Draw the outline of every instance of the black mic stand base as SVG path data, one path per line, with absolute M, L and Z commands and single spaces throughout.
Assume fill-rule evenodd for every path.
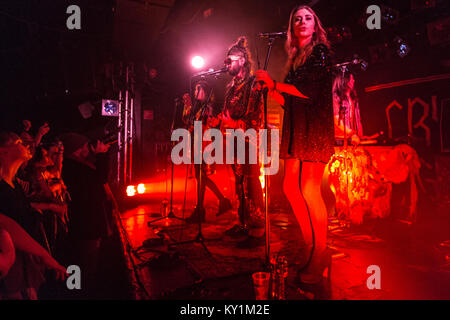
M 185 222 L 185 219 L 175 216 L 176 215 L 172 212 L 174 211 L 170 211 L 167 216 L 155 219 L 155 220 L 150 221 L 147 223 L 149 227 L 154 223 L 165 219 L 176 219 Z
M 194 243 L 200 244 L 205 250 L 209 256 L 213 256 L 205 244 L 205 241 L 207 241 L 203 236 L 201 232 L 199 232 L 195 238 L 191 240 L 183 241 L 172 243 L 168 245 L 168 249 L 173 249 L 175 246 L 180 245 Z

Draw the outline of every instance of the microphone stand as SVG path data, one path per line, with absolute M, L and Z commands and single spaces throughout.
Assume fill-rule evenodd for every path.
M 271 268 L 270 263 L 270 225 L 268 209 L 268 203 L 269 205 L 268 196 L 268 185 L 269 181 L 268 176 L 264 173 L 264 191 L 265 213 L 265 267 L 269 272 Z M 266 86 L 260 93 L 263 97 L 264 109 L 264 128 L 267 132 L 268 127 L 267 118 L 267 106 L 268 90 Z M 276 38 L 274 37 L 268 37 L 268 49 L 266 55 L 265 62 L 263 70 L 267 70 L 268 64 L 270 57 L 272 48 Z
M 347 211 L 347 215 L 346 219 L 350 219 L 350 208 L 349 189 L 349 182 L 348 161 L 348 150 L 347 131 L 346 124 L 347 116 L 347 112 L 350 111 L 343 107 L 342 102 L 339 108 L 343 110 L 344 132 L 344 149 L 345 161 L 346 181 L 346 199 Z M 347 66 L 348 65 L 344 64 L 343 65 L 339 67 L 341 71 L 342 75 L 343 80 L 345 75 L 345 74 L 348 70 Z
M 170 199 L 170 203 L 169 212 L 167 216 L 164 216 L 148 222 L 148 224 L 147 224 L 149 227 L 154 223 L 158 221 L 170 219 L 176 219 L 185 222 L 185 219 L 177 217 L 174 213 L 173 210 L 173 192 L 174 172 L 174 164 L 172 160 L 171 162 L 171 184 Z M 174 129 L 175 125 L 175 121 L 178 108 L 179 105 L 178 98 L 176 100 L 174 113 L 173 115 L 171 127 L 171 133 Z
M 192 243 L 199 243 L 205 250 L 210 257 L 211 253 L 205 244 L 206 239 L 204 237 L 202 233 L 202 219 L 203 218 L 199 217 L 198 222 L 198 232 L 195 238 L 191 240 L 182 241 L 173 243 L 168 246 L 170 248 L 174 247 L 174 246 Z M 199 172 L 197 182 L 197 205 L 199 204 L 201 197 L 201 190 L 203 175 L 203 158 L 199 165 Z M 203 105 L 200 114 L 200 120 L 203 121 L 204 114 L 212 96 L 212 88 L 206 101 Z M 195 122 L 195 117 L 194 110 L 192 110 L 193 118 L 192 122 Z M 212 238 L 207 241 L 213 240 Z M 172 165 L 173 167 L 173 162 Z

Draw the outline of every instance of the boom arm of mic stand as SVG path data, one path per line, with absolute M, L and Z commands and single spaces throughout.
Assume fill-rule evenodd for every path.
M 178 107 L 180 103 L 180 98 L 176 98 L 175 101 L 175 107 L 172 119 L 171 128 L 171 133 L 174 129 L 175 125 L 175 121 L 178 109 Z
M 226 68 L 221 68 L 223 69 L 208 71 L 200 72 L 195 74 L 190 77 L 192 78 L 201 77 L 210 76 L 214 76 L 228 71 L 227 70 Z

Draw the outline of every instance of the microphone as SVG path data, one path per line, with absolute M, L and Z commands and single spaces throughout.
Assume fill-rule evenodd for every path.
M 368 66 L 368 62 L 362 59 L 359 59 L 359 63 L 362 70 L 365 71 L 366 71 L 366 70 Z
M 334 67 L 339 68 L 343 67 L 347 67 L 349 65 L 360 65 L 361 69 L 364 71 L 366 70 L 368 66 L 368 62 L 360 58 L 359 58 L 356 54 L 353 59 L 354 60 L 349 61 L 334 65 Z
M 222 68 L 217 70 L 213 69 L 212 68 L 206 71 L 203 71 L 195 74 L 191 77 L 199 77 L 215 75 L 227 72 L 228 70 L 228 66 L 226 66 Z
M 278 32 L 264 33 L 260 33 L 259 32 L 258 37 L 263 38 L 268 38 L 285 37 L 287 34 L 287 32 L 283 31 L 285 32 Z
M 359 64 L 362 70 L 365 72 L 368 66 L 368 62 L 359 57 L 356 53 L 354 56 L 353 63 L 354 65 L 358 65 Z

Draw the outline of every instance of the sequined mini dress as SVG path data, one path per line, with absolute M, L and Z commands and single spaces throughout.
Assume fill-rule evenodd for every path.
M 289 159 L 298 159 L 302 161 L 317 162 L 327 163 L 334 152 L 334 128 L 332 94 L 332 75 L 330 54 L 328 49 L 324 44 L 319 44 L 314 47 L 312 52 L 303 65 L 299 66 L 295 71 L 292 67 L 285 79 L 285 83 L 292 84 L 304 95 L 311 99 L 306 99 L 286 94 L 285 97 L 284 114 L 282 132 L 282 139 L 280 147 L 280 158 Z

